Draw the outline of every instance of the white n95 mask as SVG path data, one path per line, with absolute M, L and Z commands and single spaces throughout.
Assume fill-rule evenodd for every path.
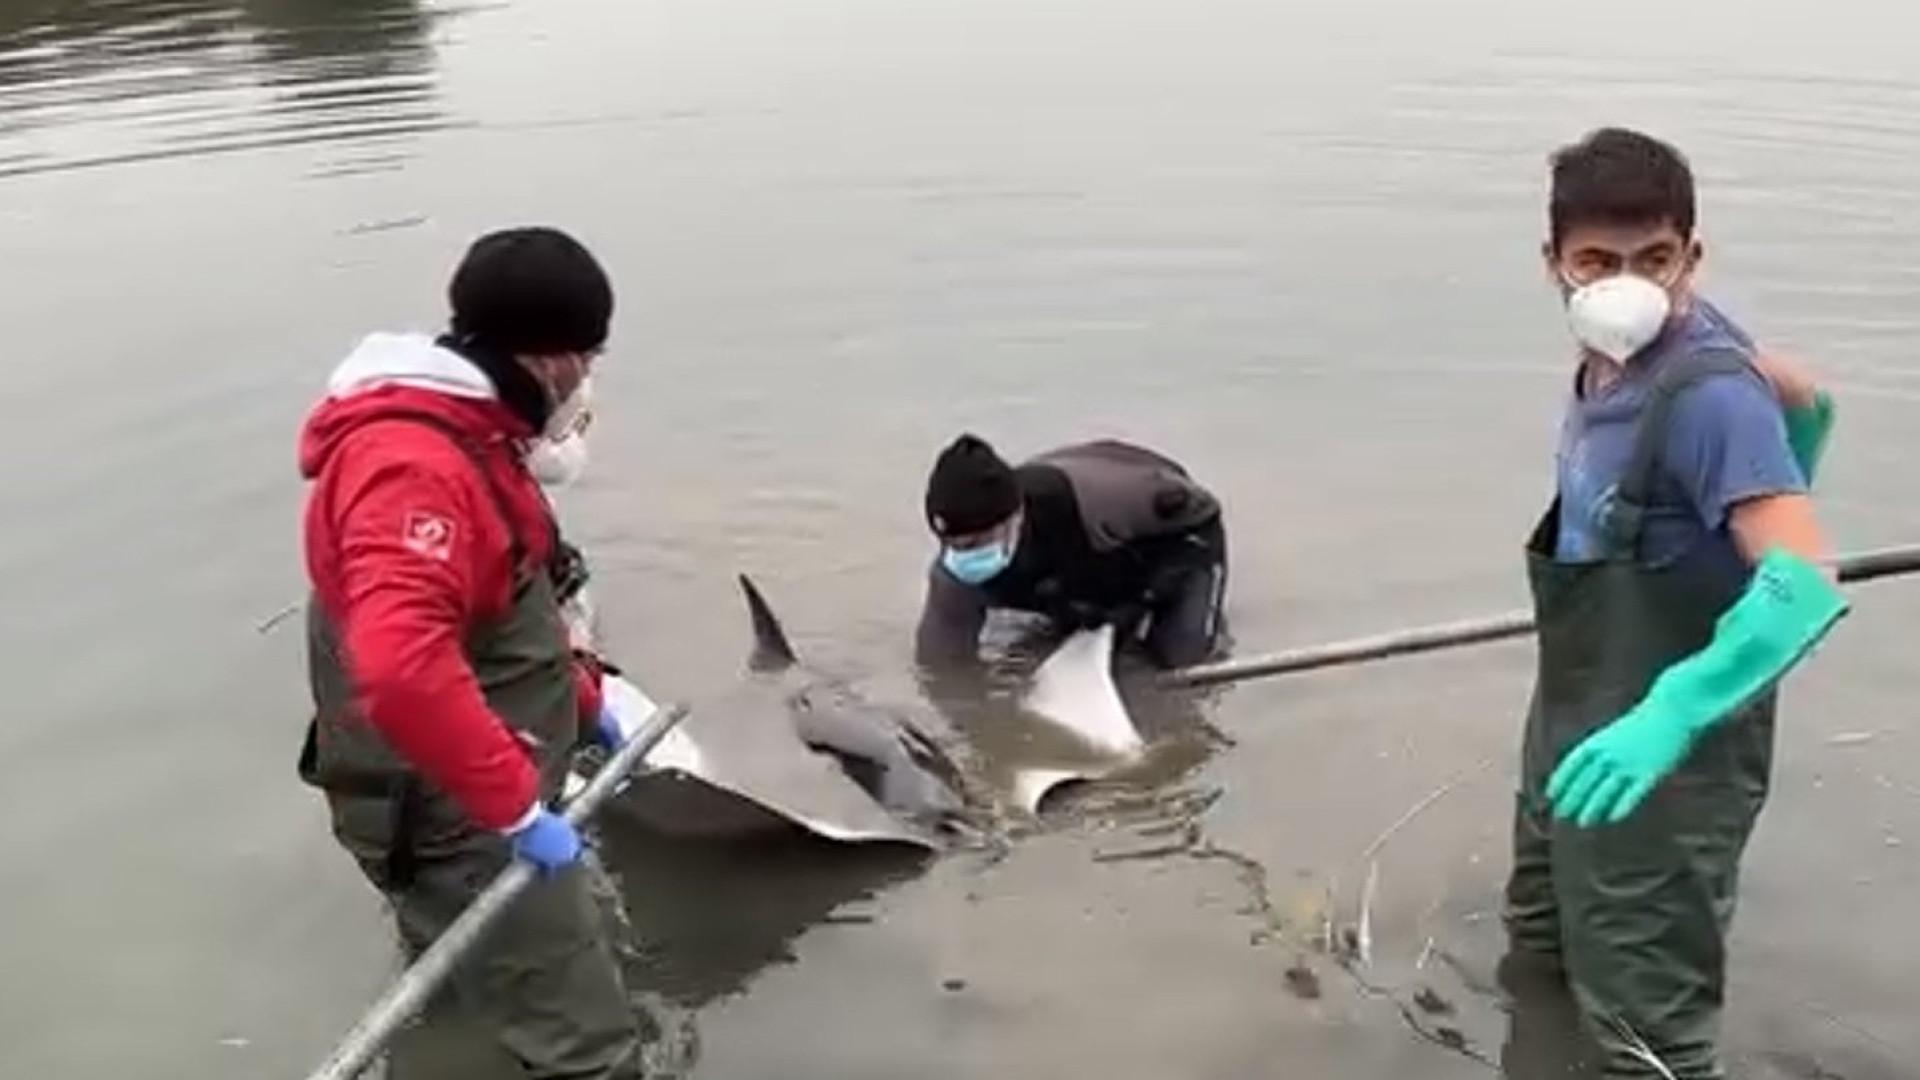
M 1608 276 L 1574 289 L 1566 301 L 1568 325 L 1573 335 L 1581 344 L 1617 363 L 1623 364 L 1657 338 L 1671 313 L 1671 302 L 1665 289 L 1646 278 L 1628 272 Z
M 575 433 L 557 440 L 546 438 L 538 438 L 526 456 L 526 463 L 537 480 L 544 486 L 557 488 L 569 486 L 578 480 L 588 464 L 588 452 L 584 435 Z
M 548 417 L 543 434 L 547 439 L 557 441 L 582 432 L 588 422 L 592 389 L 590 376 L 583 376 L 572 392 L 564 399 L 554 405 Z
M 591 419 L 591 378 L 583 378 L 572 393 L 551 412 L 545 431 L 535 441 L 526 458 L 528 466 L 540 483 L 550 487 L 564 487 L 576 482 L 586 467 L 588 459 L 585 431 Z

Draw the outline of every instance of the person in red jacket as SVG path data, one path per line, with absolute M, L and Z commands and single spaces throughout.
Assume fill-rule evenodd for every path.
M 300 433 L 299 470 L 309 483 L 303 547 L 312 591 L 308 607 L 309 675 L 315 710 L 299 765 L 302 778 L 325 793 L 336 838 L 390 903 L 406 948 L 417 956 L 515 856 L 533 863 L 542 873 L 455 976 L 453 988 L 532 1077 L 623 1080 L 640 1077 L 641 1021 L 625 991 L 611 940 L 579 864 L 581 838 L 553 809 L 576 749 L 588 740 L 614 748 L 641 718 L 613 716 L 603 705 L 600 662 L 571 648 L 554 592 L 564 550 L 550 508 L 526 459 L 542 437 L 571 430 L 582 405 L 581 389 L 608 335 L 614 297 L 605 271 L 579 242 L 555 229 L 519 228 L 483 235 L 466 252 L 447 289 L 452 314 L 445 334 L 371 333 L 338 365 Z

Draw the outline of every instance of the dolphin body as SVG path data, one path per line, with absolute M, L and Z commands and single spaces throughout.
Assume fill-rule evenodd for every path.
M 754 637 L 749 669 L 778 675 L 789 684 L 787 700 L 796 733 L 806 748 L 832 757 L 848 777 L 890 813 L 932 834 L 966 831 L 971 813 L 964 774 L 942 747 L 904 718 L 868 703 L 845 684 L 804 668 L 767 600 L 746 574 L 737 575 L 748 605 Z
M 638 773 L 608 809 L 658 832 L 692 838 L 745 839 L 797 826 L 828 839 L 843 842 L 894 842 L 936 851 L 956 839 L 977 834 L 963 773 L 938 744 L 898 715 L 867 702 L 848 685 L 802 665 L 775 613 L 749 577 L 739 576 L 754 634 L 747 668 L 755 674 L 738 697 L 695 710 L 648 755 Z M 643 717 L 653 706 L 643 700 L 629 710 Z

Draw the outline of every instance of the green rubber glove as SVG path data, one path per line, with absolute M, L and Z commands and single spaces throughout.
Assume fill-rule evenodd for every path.
M 1814 401 L 1808 405 L 1785 409 L 1784 416 L 1790 447 L 1807 483 L 1811 487 L 1827 437 L 1833 425 L 1834 401 L 1825 389 L 1816 390 Z
M 1781 548 L 1773 548 L 1760 560 L 1745 592 L 1718 620 L 1712 641 L 1704 649 L 1666 668 L 1632 709 L 1574 745 L 1549 777 L 1546 792 L 1556 816 L 1582 827 L 1616 823 L 1631 815 L 1656 786 L 1681 764 L 1699 736 L 1772 685 L 1803 657 L 1849 609 L 1844 597 L 1817 566 Z
M 1695 738 L 1684 714 L 1666 702 L 1643 701 L 1623 715 L 1585 738 L 1564 758 L 1549 779 L 1547 791 L 1555 815 L 1584 828 L 1621 821 L 1631 814 L 1652 790 L 1684 760 Z

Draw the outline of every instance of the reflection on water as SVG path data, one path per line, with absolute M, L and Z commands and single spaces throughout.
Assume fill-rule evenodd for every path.
M 648 1032 L 647 1076 L 686 1076 L 700 1060 L 700 1009 L 740 993 L 767 967 L 796 962 L 793 947 L 802 934 L 825 923 L 861 925 L 875 921 L 882 894 L 928 868 L 927 854 L 906 844 L 838 845 L 795 829 L 732 843 L 664 838 L 636 830 L 607 830 L 600 837 L 605 911 L 626 947 L 625 973 Z M 483 1020 L 444 994 L 389 1045 L 386 1080 L 512 1080 L 523 1075 L 483 1026 Z
M 920 693 L 949 730 L 951 747 L 1015 813 L 1022 804 L 1020 775 L 1057 769 L 1081 777 L 1048 788 L 1033 811 L 1042 821 L 1012 823 L 1011 832 L 1018 834 L 1040 825 L 1067 825 L 1087 816 L 1109 814 L 1122 805 L 1145 811 L 1150 829 L 1182 815 L 1192 794 L 1179 786 L 1232 740 L 1211 718 L 1220 691 L 1169 690 L 1156 685 L 1157 670 L 1131 650 L 1121 650 L 1113 661 L 1115 682 L 1128 716 L 1147 747 L 1139 760 L 1118 765 L 1095 751 L 1080 737 L 1053 722 L 1037 723 L 1026 697 L 1035 671 L 1060 644 L 1062 637 L 1043 623 L 1027 623 L 1008 634 L 1000 651 L 979 668 L 919 668 L 915 672 Z
M 732 844 L 672 840 L 633 830 L 608 830 L 601 836 L 602 854 L 610 871 L 621 881 L 622 899 L 638 945 L 633 981 L 675 1005 L 693 1009 L 741 991 L 765 967 L 794 961 L 793 944 L 804 932 L 823 923 L 872 921 L 858 906 L 926 869 L 929 857 L 914 847 L 889 844 L 839 845 L 813 837 L 796 829 L 790 833 Z
M 51 0 L 24 0 L 0 6 L 0 177 L 153 159 L 348 139 L 357 147 L 354 160 L 336 167 L 355 172 L 392 166 L 406 137 L 445 126 L 447 120 L 436 98 L 431 30 L 450 10 L 430 10 L 418 0 Z

